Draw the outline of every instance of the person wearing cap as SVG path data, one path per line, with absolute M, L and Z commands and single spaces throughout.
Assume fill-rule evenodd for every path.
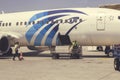
M 16 42 L 14 48 L 13 59 L 15 62 L 16 55 L 20 61 L 20 54 L 18 52 L 20 47 L 19 42 Z

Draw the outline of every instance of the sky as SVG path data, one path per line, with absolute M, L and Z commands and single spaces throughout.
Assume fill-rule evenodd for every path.
M 73 8 L 77 7 L 75 8 L 84 7 L 98 7 L 99 5 L 110 4 L 117 4 L 115 3 L 119 4 L 118 3 L 120 4 L 120 0 L 0 0 L 0 11 L 9 12 L 16 12 L 27 11 L 40 10 L 49 9 L 64 8 Z

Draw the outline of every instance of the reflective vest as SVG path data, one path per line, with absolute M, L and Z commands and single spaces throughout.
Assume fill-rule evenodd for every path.
M 78 46 L 77 42 L 72 42 L 73 49 L 74 48 L 78 48 Z

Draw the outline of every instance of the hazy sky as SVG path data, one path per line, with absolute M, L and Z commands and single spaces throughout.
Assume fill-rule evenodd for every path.
M 61 8 L 65 8 L 80 7 L 98 7 L 100 5 L 109 4 L 113 4 L 120 3 L 120 0 L 0 0 L 0 11 L 10 12 L 25 11 L 37 10 L 46 9 L 50 9 Z

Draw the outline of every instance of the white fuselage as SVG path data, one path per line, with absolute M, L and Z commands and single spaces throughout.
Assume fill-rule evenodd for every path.
M 70 39 L 71 42 L 75 40 L 78 41 L 79 44 L 83 46 L 88 46 L 95 45 L 93 46 L 102 45 L 107 45 L 120 44 L 120 11 L 116 10 L 100 8 L 69 8 L 65 9 L 59 9 L 38 11 L 22 12 L 15 13 L 1 14 L 0 17 L 0 30 L 1 36 L 7 36 L 12 37 L 10 40 L 11 45 L 14 44 L 15 41 L 19 41 L 21 45 L 26 46 L 26 45 L 37 46 L 48 46 L 55 45 L 53 46 L 60 45 L 59 35 L 68 35 Z M 11 23 L 11 25 L 8 24 Z M 14 38 L 13 40 L 11 39 Z

